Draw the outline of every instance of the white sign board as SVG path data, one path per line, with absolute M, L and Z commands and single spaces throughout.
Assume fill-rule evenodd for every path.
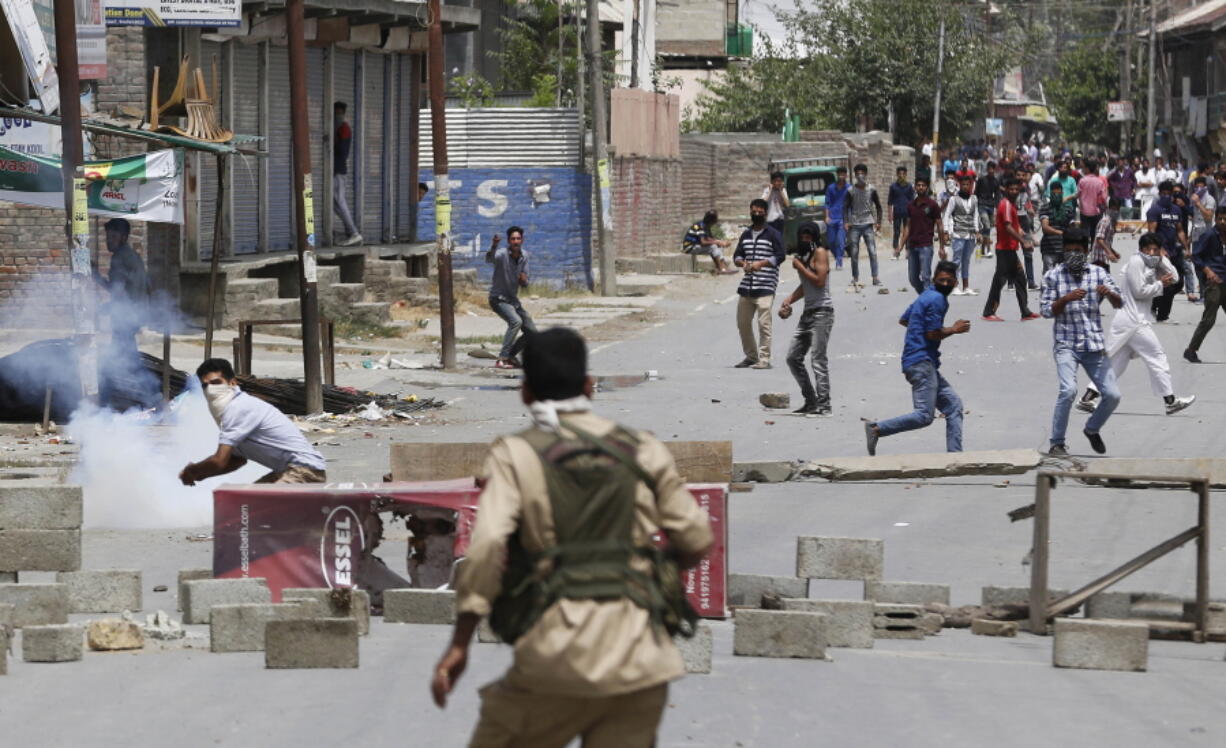
M 231 27 L 241 25 L 242 0 L 104 0 L 106 26 Z
M 1003 123 L 1003 119 L 999 118 L 985 118 L 985 134 L 989 136 L 1003 136 L 1004 132 Z
M 1135 117 L 1134 105 L 1132 101 L 1116 101 L 1107 103 L 1107 117 L 1108 121 L 1115 122 L 1134 121 Z
M 59 107 L 58 78 L 46 40 L 35 13 L 31 0 L 0 0 L 0 7 L 3 11 L 21 56 L 35 95 L 40 101 L 45 113 L 55 113 Z

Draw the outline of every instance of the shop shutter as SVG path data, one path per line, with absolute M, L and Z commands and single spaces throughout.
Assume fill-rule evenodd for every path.
M 199 201 L 198 205 L 199 229 L 199 258 L 204 259 L 212 258 L 217 202 L 217 176 L 216 157 L 209 153 L 190 153 L 189 158 L 195 159 L 199 175 Z M 225 77 L 222 67 L 222 46 L 219 42 L 202 41 L 200 67 L 210 94 L 215 102 L 219 100 L 213 89 L 212 71 L 213 61 L 217 59 L 219 76 Z M 222 257 L 227 253 L 222 247 Z M 223 114 L 218 110 L 219 117 Z
M 362 209 L 361 230 L 368 241 L 380 242 L 383 238 L 384 196 L 384 161 L 386 157 L 385 114 L 387 110 L 385 78 L 387 56 L 369 52 L 363 52 L 363 90 L 362 105 L 363 117 L 361 121 L 362 140 L 360 146 L 364 168 L 360 175 L 362 190 Z
M 230 193 L 232 197 L 232 227 L 231 232 L 234 254 L 251 254 L 260 250 L 259 206 L 261 193 L 259 159 L 254 156 L 232 155 L 230 159 Z M 260 134 L 260 45 L 245 44 L 234 41 L 233 99 L 234 105 L 233 120 L 235 133 L 256 136 Z
M 355 117 L 358 104 L 355 97 L 355 84 L 356 74 L 355 51 L 336 48 L 334 45 L 333 86 L 335 100 L 345 102 L 348 107 L 349 121 L 356 131 Z M 358 155 L 356 140 L 351 153 L 345 182 L 346 198 L 351 211 L 356 211 L 356 205 L 354 189 L 354 175 L 357 170 Z M 334 237 L 344 239 L 344 226 L 338 215 L 333 220 Z M 355 214 L 355 221 L 360 220 Z
M 324 151 L 324 121 L 325 107 L 329 105 L 324 100 L 324 50 L 317 47 L 307 48 L 306 72 L 308 95 L 308 118 L 310 130 L 310 150 L 311 168 L 314 191 L 314 217 L 317 232 L 322 231 L 325 206 L 323 200 L 322 182 L 326 174 L 323 161 Z
M 294 245 L 294 223 L 292 215 L 292 144 L 290 88 L 288 54 L 286 47 L 273 45 L 270 49 L 267 81 L 270 115 L 268 119 L 268 171 L 269 177 L 268 206 L 268 217 L 269 227 L 267 252 L 292 249 Z
M 412 199 L 417 187 L 410 182 L 409 164 L 411 141 L 410 120 L 413 104 L 410 94 L 412 78 L 414 71 L 413 58 L 408 55 L 398 55 L 396 59 L 397 79 L 396 119 L 397 123 L 397 145 L 393 169 L 397 176 L 396 209 L 397 240 L 401 242 L 411 241 L 413 233 Z

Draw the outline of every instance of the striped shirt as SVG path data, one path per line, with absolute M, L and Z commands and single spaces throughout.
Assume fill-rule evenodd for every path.
M 1041 313 L 1043 317 L 1054 319 L 1053 331 L 1055 348 L 1070 348 L 1075 351 L 1092 352 L 1106 350 L 1100 308 L 1103 298 L 1096 290 L 1100 284 L 1119 296 L 1120 290 L 1108 272 L 1097 266 L 1088 264 L 1079 279 L 1068 272 L 1062 263 L 1045 274 L 1041 300 Z M 1059 315 L 1054 315 L 1053 308 L 1055 301 L 1078 288 L 1086 289 L 1085 298 L 1068 302 Z
M 734 254 L 734 260 L 743 260 L 746 264 L 766 260 L 766 265 L 761 269 L 753 272 L 745 273 L 738 288 L 738 295 L 749 297 L 771 296 L 775 294 L 779 276 L 778 269 L 785 259 L 785 251 L 782 238 L 778 231 L 768 225 L 757 231 L 751 228 L 745 230 L 741 236 Z

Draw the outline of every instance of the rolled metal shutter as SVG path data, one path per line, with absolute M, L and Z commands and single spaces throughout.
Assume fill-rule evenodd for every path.
M 230 155 L 230 193 L 233 197 L 232 224 L 231 236 L 234 255 L 259 252 L 260 229 L 259 208 L 261 189 L 258 156 Z M 260 46 L 253 44 L 244 44 L 234 41 L 233 99 L 234 105 L 233 119 L 235 132 L 244 135 L 259 135 L 261 117 L 259 68 Z
M 327 104 L 324 100 L 324 51 L 316 46 L 307 48 L 306 71 L 308 98 L 308 119 L 310 131 L 310 153 L 312 180 L 314 192 L 314 216 L 317 233 L 322 230 L 324 211 L 322 180 L 326 174 L 323 161 L 324 155 L 324 115 Z
M 364 85 L 362 103 L 363 119 L 359 122 L 362 132 L 361 151 L 364 168 L 360 175 L 363 192 L 361 230 L 369 241 L 382 241 L 383 233 L 384 161 L 387 142 L 384 116 L 387 109 L 385 80 L 386 56 L 364 51 L 363 58 Z
M 217 201 L 217 179 L 216 156 L 206 153 L 194 153 L 190 157 L 196 159 L 199 176 L 199 201 L 198 205 L 199 231 L 199 257 L 204 260 L 212 257 Z M 222 67 L 222 44 L 211 41 L 201 41 L 201 59 L 198 65 L 201 69 L 210 94 L 215 102 L 219 101 L 216 91 L 212 90 L 212 66 L 215 58 L 218 63 L 219 76 L 225 76 Z M 222 256 L 225 256 L 225 248 L 222 248 Z M 223 112 L 218 111 L 219 118 Z
M 404 242 L 411 240 L 413 227 L 412 200 L 417 185 L 410 183 L 409 162 L 411 144 L 410 120 L 413 103 L 411 99 L 411 83 L 414 70 L 410 55 L 398 55 L 396 59 L 396 106 L 397 140 L 393 170 L 397 176 L 396 207 L 395 211 L 397 232 L 397 240 Z
M 269 143 L 268 170 L 269 177 L 268 198 L 268 251 L 288 250 L 294 247 L 294 224 L 292 210 L 292 144 L 290 87 L 288 55 L 286 47 L 273 45 L 270 49 L 268 71 L 268 99 L 269 103 L 268 132 Z
M 358 105 L 355 96 L 356 64 L 354 51 L 334 47 L 333 86 L 335 100 L 347 103 L 349 120 L 356 136 L 357 127 L 355 118 Z M 347 201 L 351 211 L 356 210 L 354 186 L 354 175 L 357 170 L 357 143 L 355 140 L 348 165 L 348 172 L 344 181 Z M 338 215 L 333 222 L 334 235 L 344 238 L 344 226 Z M 355 215 L 355 221 L 361 218 Z

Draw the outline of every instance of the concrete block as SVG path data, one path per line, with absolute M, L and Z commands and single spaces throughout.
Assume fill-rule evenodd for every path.
M 0 529 L 0 568 L 16 571 L 71 571 L 79 569 L 81 565 L 80 529 Z
M 36 625 L 63 624 L 67 622 L 68 608 L 68 597 L 66 584 L 24 584 L 0 584 L 0 604 L 11 604 L 14 608 L 12 625 L 17 628 Z
M 709 624 L 700 621 L 697 625 L 693 636 L 688 638 L 683 636 L 674 636 L 674 642 L 682 656 L 688 674 L 709 674 L 712 668 L 713 648 L 713 633 Z
M 778 483 L 790 480 L 795 472 L 796 464 L 790 461 L 763 461 L 737 462 L 732 465 L 732 476 L 734 482 Z
M 201 579 L 213 579 L 213 573 L 211 568 L 194 568 L 192 569 L 183 569 L 178 572 L 177 585 L 177 599 L 176 610 L 183 610 L 182 603 L 185 591 L 184 586 L 186 582 Z
M 18 572 L 14 571 L 5 571 L 0 573 L 0 584 L 13 584 L 18 583 Z
M 319 617 L 353 617 L 358 623 L 359 635 L 368 635 L 370 628 L 370 596 L 365 590 L 346 588 L 331 589 L 325 588 L 287 588 L 282 590 L 282 599 L 291 598 L 307 598 L 317 600 L 323 605 L 324 611 Z
M 802 537 L 797 538 L 797 576 L 815 579 L 881 580 L 884 562 L 884 544 L 882 540 L 832 537 Z
M 803 578 L 732 573 L 728 575 L 728 605 L 735 606 L 761 607 L 761 598 L 764 593 L 770 593 L 783 598 L 805 598 L 808 594 L 808 580 Z
M 266 623 L 265 644 L 265 662 L 267 668 L 357 668 L 359 664 L 359 650 L 357 621 L 352 618 L 327 618 L 319 619 L 275 620 Z
M 68 586 L 69 613 L 118 613 L 126 611 L 140 611 L 142 607 L 142 575 L 140 570 L 84 570 L 58 573 L 55 580 Z
M 1207 631 L 1216 634 L 1226 634 L 1226 602 L 1209 601 L 1207 605 L 1207 618 L 1206 625 Z M 1196 622 L 1196 601 L 1186 601 L 1184 605 L 1184 620 Z
M 82 526 L 83 508 L 82 487 L 74 485 L 38 484 L 33 482 L 29 485 L 21 481 L 15 485 L 0 486 L 0 529 L 28 529 L 61 530 L 78 529 Z
M 15 628 L 14 624 L 15 610 L 15 606 L 10 603 L 0 604 L 0 630 Z
M 734 655 L 746 656 L 818 659 L 825 659 L 825 614 L 795 611 L 771 611 L 747 609 L 736 610 L 734 618 Z
M 90 649 L 98 651 L 113 651 L 143 649 L 143 632 L 140 626 L 133 621 L 115 618 L 90 621 L 87 630 L 87 643 Z
M 976 618 L 971 620 L 971 630 L 972 634 L 985 636 L 1008 637 L 1015 637 L 1019 627 L 1017 621 L 1003 621 L 979 618 Z
M 263 651 L 265 647 L 265 626 L 270 621 L 295 620 L 309 618 L 310 609 L 320 603 L 309 600 L 307 607 L 294 603 L 273 604 L 269 603 L 218 605 L 213 606 L 210 612 L 210 647 L 212 652 L 219 653 L 232 652 Z
M 930 603 L 938 603 L 944 605 L 949 605 L 950 597 L 950 589 L 948 585 L 902 582 L 865 582 L 865 599 L 881 603 L 922 605 Z
M 1149 637 L 1149 628 L 1146 624 L 1129 622 L 1058 618 L 1054 625 L 1053 665 L 1059 667 L 1103 670 L 1146 671 Z
M 9 647 L 9 630 L 0 625 L 0 676 L 7 675 L 7 663 Z
M 384 621 L 388 623 L 450 624 L 455 623 L 455 592 L 450 590 L 400 589 L 384 590 Z
M 1131 617 L 1132 593 L 1104 591 L 1094 595 L 1087 600 L 1085 614 L 1086 618 L 1101 619 L 1125 619 Z
M 986 606 L 1017 605 L 1029 605 L 1030 599 L 1030 587 L 1004 587 L 986 586 L 981 588 L 981 605 Z M 1049 602 L 1068 596 L 1069 592 L 1065 590 L 1049 589 L 1048 594 Z
M 282 601 L 283 604 L 293 604 L 299 606 L 305 618 L 318 618 L 333 617 L 327 605 L 318 599 L 298 597 L 285 597 L 283 594 Z
M 764 407 L 772 409 L 785 409 L 790 407 L 790 395 L 786 393 L 761 393 L 759 399 L 760 404 Z
M 1033 449 L 1006 450 L 950 453 L 895 455 L 884 455 L 872 457 L 844 457 L 818 460 L 806 463 L 798 468 L 798 476 L 806 478 L 825 478 L 833 481 L 846 480 L 870 480 L 975 475 L 1005 475 L 1026 473 L 1038 465 L 1042 457 Z
M 872 648 L 874 644 L 873 623 L 875 607 L 873 601 L 789 599 L 784 598 L 783 602 L 784 610 L 821 613 L 827 616 L 825 623 L 826 642 L 828 647 Z
M 27 662 L 66 662 L 79 660 L 83 657 L 84 643 L 84 627 L 79 624 L 58 624 L 50 625 L 26 626 L 22 633 L 22 659 Z
M 874 637 L 880 639 L 922 639 L 925 635 L 925 629 L 923 625 L 923 617 L 925 612 L 922 606 L 914 605 L 878 604 L 874 604 L 873 633 Z
M 190 624 L 201 624 L 209 622 L 210 609 L 215 605 L 251 603 L 271 603 L 271 593 L 264 578 L 238 579 L 208 579 L 187 581 L 184 585 L 183 610 L 183 622 Z

